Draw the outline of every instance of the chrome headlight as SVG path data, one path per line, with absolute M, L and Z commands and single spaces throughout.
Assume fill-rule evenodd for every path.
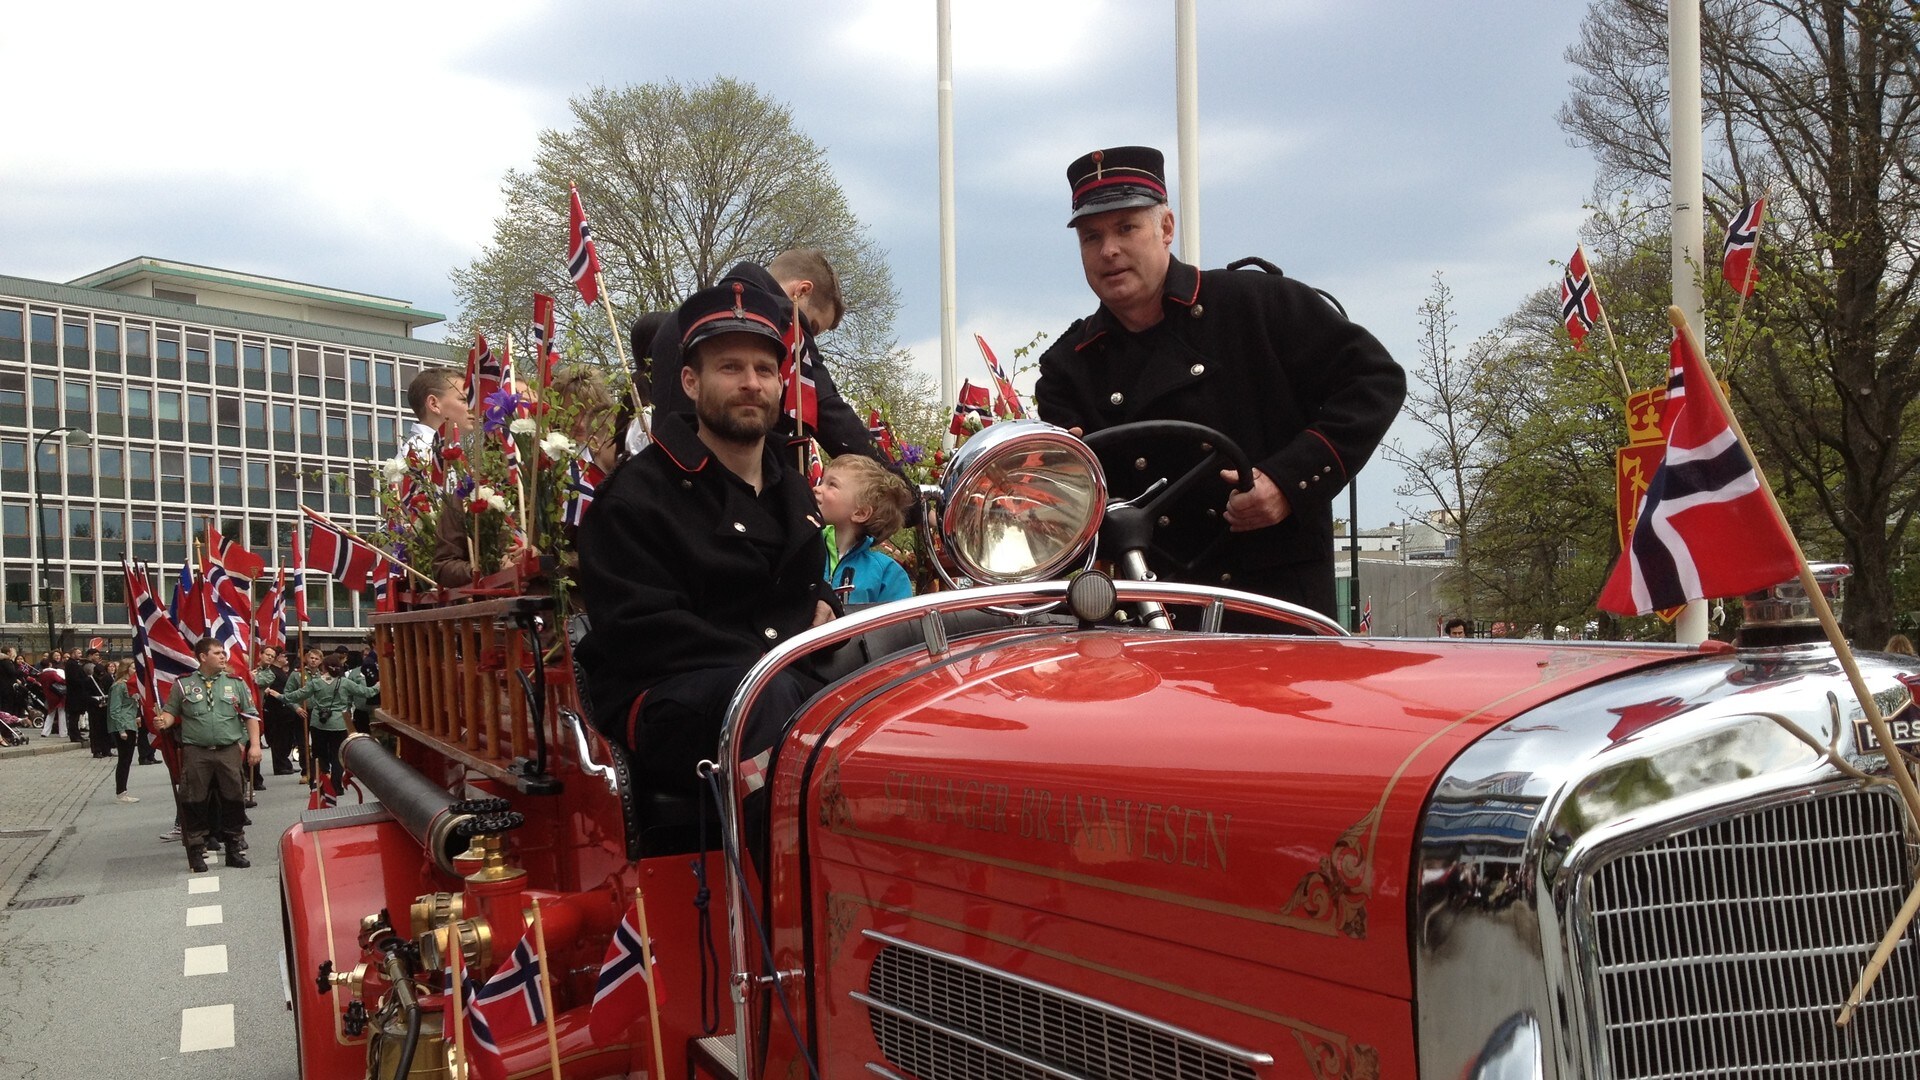
M 955 584 L 942 563 L 944 554 L 967 579 L 978 584 L 1010 584 L 1055 578 L 1089 560 L 1106 501 L 1104 474 L 1096 457 L 1082 442 L 1058 428 L 1033 419 L 998 422 L 980 431 L 955 453 L 927 519 L 937 546 L 933 565 L 950 586 Z

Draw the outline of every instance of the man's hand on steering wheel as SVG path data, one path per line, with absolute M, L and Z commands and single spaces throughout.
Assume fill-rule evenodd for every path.
M 1256 468 L 1251 470 L 1254 484 L 1250 490 L 1230 492 L 1223 517 L 1233 532 L 1245 532 L 1278 524 L 1291 514 L 1291 506 L 1285 496 L 1267 475 Z M 1240 482 L 1238 470 L 1222 468 L 1219 475 L 1224 482 L 1237 488 Z

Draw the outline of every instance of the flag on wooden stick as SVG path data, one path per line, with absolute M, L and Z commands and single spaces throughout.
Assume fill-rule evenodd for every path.
M 1563 322 L 1577 349 L 1583 348 L 1586 336 L 1602 318 L 1602 309 L 1583 248 L 1578 245 L 1566 268 L 1561 285 Z
M 576 186 L 570 185 L 570 222 L 567 270 L 571 279 L 585 302 L 591 304 L 599 302 L 599 280 L 601 271 L 589 224 Z
M 1669 389 L 1668 412 L 1673 418 L 1665 454 L 1647 492 L 1629 542 L 1600 594 L 1599 607 L 1623 615 L 1641 615 L 1700 599 L 1736 596 L 1793 578 L 1799 563 L 1794 544 L 1760 486 L 1760 476 L 1738 439 L 1685 334 L 1678 334 L 1674 347 L 1680 395 Z
M 1723 278 L 1736 293 L 1745 299 L 1751 295 L 1758 278 L 1757 253 L 1766 200 L 1763 196 L 1747 206 L 1729 222 L 1723 249 L 1722 270 Z

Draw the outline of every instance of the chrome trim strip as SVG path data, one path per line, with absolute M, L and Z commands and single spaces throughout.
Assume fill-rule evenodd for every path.
M 605 784 L 611 793 L 618 795 L 620 791 L 614 766 L 597 762 L 593 757 L 591 742 L 583 719 L 577 712 L 563 707 L 556 710 L 563 725 L 573 735 L 574 749 L 579 765 L 583 772 L 598 779 Z
M 906 1078 L 876 1063 L 870 1062 L 865 1065 L 867 1071 L 888 1080 L 906 1080 Z
M 851 999 L 872 1009 L 917 1024 L 926 1029 L 939 1032 L 966 1044 L 1017 1063 L 1024 1067 L 1061 1080 L 1093 1080 L 1084 1074 L 1068 1072 L 1009 1047 L 983 1039 L 973 1033 L 939 1023 L 906 1009 L 874 998 L 861 991 L 848 991 Z
M 1271 1055 L 1245 1049 L 1139 1013 L 1135 1011 L 1000 969 L 971 959 L 935 949 L 869 928 L 863 928 L 861 935 L 884 945 L 894 946 L 1077 1003 L 1148 1028 L 1168 1036 L 1195 1044 L 1253 1066 L 1266 1067 L 1275 1064 Z

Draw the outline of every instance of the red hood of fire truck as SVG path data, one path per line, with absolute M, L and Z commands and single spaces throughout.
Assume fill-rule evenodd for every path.
M 1475 739 L 1527 710 L 1579 687 L 1692 654 L 1671 648 L 1087 632 L 958 644 L 943 662 L 920 653 L 876 666 L 830 692 L 809 719 L 836 717 L 811 768 L 812 858 L 884 880 L 1076 916 L 1104 926 L 1405 999 L 1412 996 L 1406 925 L 1415 831 L 1436 775 Z M 809 755 L 788 749 L 777 768 L 795 781 Z M 888 902 L 913 904 L 894 887 Z

